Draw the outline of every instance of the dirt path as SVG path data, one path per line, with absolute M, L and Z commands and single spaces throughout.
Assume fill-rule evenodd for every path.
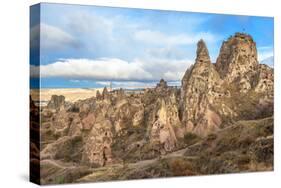
M 184 153 L 188 150 L 190 146 L 189 147 L 169 153 L 158 158 L 151 159 L 147 160 L 138 161 L 138 162 L 126 164 L 129 166 L 127 167 L 142 167 L 152 164 L 161 159 L 166 159 L 175 157 L 179 157 L 184 156 Z M 187 156 L 184 158 L 188 158 L 193 159 L 197 157 L 195 156 Z
M 90 182 L 94 180 L 102 180 L 102 178 L 107 178 L 103 176 L 106 174 L 108 177 L 117 173 L 119 172 L 117 171 L 124 169 L 125 166 L 127 170 L 128 169 L 140 169 L 145 168 L 152 164 L 157 162 L 159 160 L 163 159 L 167 159 L 177 157 L 182 157 L 183 155 L 186 159 L 187 158 L 193 159 L 197 157 L 196 156 L 184 156 L 184 155 L 184 153 L 188 150 L 190 146 L 183 149 L 169 153 L 160 157 L 152 159 L 138 161 L 134 163 L 126 163 L 125 165 L 121 164 L 115 164 L 93 169 L 92 173 L 86 176 L 81 178 L 82 179 L 77 180 L 77 182 Z

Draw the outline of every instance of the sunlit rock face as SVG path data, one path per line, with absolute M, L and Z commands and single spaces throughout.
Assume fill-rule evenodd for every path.
M 51 98 L 50 102 L 48 104 L 48 108 L 57 109 L 61 107 L 61 106 L 65 104 L 65 97 L 61 95 L 59 96 L 55 95 L 54 94 Z
M 257 79 L 255 87 L 255 91 L 259 93 L 263 93 L 266 92 L 270 95 L 273 95 L 274 83 L 273 69 L 268 66 L 263 64 L 260 64 L 258 68 L 258 72 Z
M 257 70 L 258 66 L 257 53 L 256 44 L 253 40 L 251 36 L 246 34 L 240 33 L 236 33 L 235 35 L 230 37 L 227 41 L 224 41 L 220 50 L 220 53 L 217 59 L 215 66 L 221 77 L 228 80 L 228 82 L 231 82 L 238 78 L 242 77 L 250 78 Z
M 53 96 L 47 107 L 43 108 L 41 112 L 41 156 L 45 159 L 51 159 L 76 162 L 93 167 L 99 167 L 122 162 L 133 162 L 145 159 L 151 159 L 162 156 L 186 146 L 184 140 L 189 132 L 203 138 L 228 126 L 235 121 L 257 119 L 272 116 L 273 112 L 273 69 L 266 65 L 258 64 L 255 41 L 248 35 L 237 33 L 222 44 L 219 56 L 215 64 L 211 63 L 207 46 L 203 40 L 198 41 L 195 63 L 185 71 L 180 88 L 169 86 L 165 80 L 161 79 L 155 88 L 147 88 L 141 91 L 133 91 L 120 89 L 114 90 L 103 89 L 102 93 L 98 92 L 91 98 L 72 103 L 66 102 L 63 96 Z
M 219 129 L 224 120 L 230 121 L 234 119 L 244 119 L 257 117 L 249 115 L 250 111 L 260 111 L 263 105 L 272 105 L 273 101 L 273 69 L 265 65 L 258 64 L 256 45 L 251 36 L 241 33 L 237 33 L 223 43 L 219 55 L 215 64 L 211 63 L 207 47 L 203 40 L 200 40 L 197 45 L 197 56 L 194 65 L 187 70 L 182 80 L 180 112 L 181 120 L 187 132 L 193 132 L 199 135 L 204 136 Z M 242 103 L 241 96 L 246 101 Z
M 195 63 L 191 69 L 187 70 L 182 80 L 182 117 L 182 121 L 186 127 L 186 131 L 191 131 L 203 136 L 207 134 L 211 131 L 217 130 L 221 122 L 219 115 L 215 112 L 210 109 L 211 105 L 215 97 L 212 93 L 216 86 L 220 85 L 222 81 L 213 64 L 211 63 L 209 55 L 208 50 L 204 41 L 200 40 L 197 45 L 197 55 Z
M 155 118 L 155 121 L 152 126 L 151 133 L 151 137 L 150 141 L 153 143 L 160 143 L 162 146 L 161 150 L 162 149 L 163 149 L 162 153 L 169 152 L 175 149 L 177 144 L 176 131 L 175 133 L 176 128 L 180 126 L 180 122 L 178 118 L 178 114 L 177 107 L 173 104 L 171 100 L 166 102 L 163 98 L 160 102 L 161 105 L 159 109 Z
M 237 118 L 254 118 L 255 116 L 250 117 L 247 115 L 244 117 L 240 115 L 246 114 L 241 111 L 257 111 L 256 114 L 260 114 L 262 110 L 268 107 L 260 107 L 265 104 L 269 105 L 273 105 L 273 69 L 268 66 L 263 64 L 259 64 L 258 59 L 256 44 L 251 36 L 244 33 L 236 33 L 235 35 L 230 37 L 227 41 L 223 42 L 220 52 L 215 65 L 217 70 L 224 82 L 224 86 L 228 85 L 231 92 L 230 95 L 233 96 L 229 99 L 233 101 L 242 97 L 246 100 L 241 104 L 234 106 L 225 104 L 223 105 L 233 109 L 233 113 L 231 114 L 236 114 Z
M 104 166 L 108 164 L 111 164 L 112 161 L 111 148 L 113 133 L 112 132 L 112 125 L 110 121 L 106 120 L 105 120 L 95 124 L 90 133 L 85 141 L 84 149 L 82 159 L 85 162 L 90 164 L 94 166 Z

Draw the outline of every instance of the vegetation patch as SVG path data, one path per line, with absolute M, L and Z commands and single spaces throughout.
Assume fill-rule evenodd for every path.
M 199 136 L 193 133 L 186 133 L 184 136 L 184 144 L 185 142 L 186 146 L 189 146 L 196 143 L 197 142 L 201 139 Z

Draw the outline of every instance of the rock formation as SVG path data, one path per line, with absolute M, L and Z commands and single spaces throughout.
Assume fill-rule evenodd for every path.
M 86 162 L 89 164 L 94 165 L 103 166 L 112 162 L 111 149 L 112 139 L 113 135 L 112 130 L 112 125 L 110 121 L 109 120 L 105 120 L 103 121 L 95 124 L 90 133 L 85 141 L 84 150 L 82 156 L 82 161 Z
M 269 67 L 269 66 L 262 64 L 261 63 L 258 67 L 258 77 L 255 86 L 255 91 L 259 93 L 268 93 L 272 98 L 273 96 L 274 82 L 274 78 L 272 68 Z
M 161 151 L 162 153 L 169 152 L 175 149 L 177 143 L 177 139 L 175 131 L 175 126 L 179 125 L 180 121 L 179 123 L 177 112 L 177 109 L 173 108 L 175 107 L 174 105 L 170 103 L 166 104 L 166 103 L 163 98 L 160 103 L 161 103 L 160 109 L 158 111 L 155 118 L 155 121 L 152 126 L 151 133 L 151 139 L 150 139 L 152 143 L 157 142 L 161 145 L 163 146 Z
M 168 87 L 167 82 L 163 79 L 162 78 L 158 84 L 157 83 L 156 90 L 159 92 L 166 90 Z
M 220 50 L 220 53 L 217 59 L 215 66 L 221 77 L 221 78 L 226 79 L 230 82 L 234 81 L 237 78 L 241 78 L 245 77 L 249 79 L 252 75 L 257 69 L 258 67 L 257 52 L 256 45 L 251 36 L 246 34 L 240 33 L 236 33 L 235 35 L 230 37 L 227 41 L 224 41 Z
M 96 94 L 96 98 L 97 100 L 101 100 L 102 99 L 102 95 L 101 95 L 99 90 L 97 90 Z
M 200 40 L 197 45 L 197 55 L 195 63 L 191 69 L 186 72 L 182 80 L 182 116 L 182 121 L 187 131 L 195 132 L 197 134 L 204 136 L 210 132 L 218 129 L 221 123 L 221 120 L 219 115 L 211 109 L 213 101 L 215 97 L 212 93 L 216 86 L 221 84 L 222 81 L 214 66 L 211 62 L 207 48 L 203 40 Z
M 214 64 L 211 63 L 205 43 L 202 40 L 198 42 L 197 49 L 197 55 L 195 63 L 191 68 L 186 71 L 182 81 L 182 88 L 181 115 L 186 131 L 190 131 L 202 136 L 205 136 L 210 133 L 219 129 L 223 121 L 230 121 L 236 119 L 247 119 L 257 117 L 248 115 L 249 111 L 258 111 L 261 102 L 257 102 L 257 94 L 260 100 L 264 99 L 268 102 L 262 102 L 273 105 L 273 69 L 265 65 L 259 65 L 257 59 L 257 52 L 255 43 L 250 35 L 241 33 L 237 33 L 226 41 L 223 42 L 217 62 Z M 242 102 L 241 96 L 245 99 L 246 103 Z
M 106 87 L 103 89 L 102 95 L 103 99 L 108 99 L 109 97 L 109 93 Z
M 195 135 L 199 138 L 208 138 L 219 130 L 227 127 L 240 120 L 253 120 L 273 116 L 273 68 L 258 63 L 256 46 L 251 36 L 241 33 L 237 33 L 222 44 L 219 55 L 215 64 L 211 63 L 207 47 L 203 40 L 198 41 L 195 63 L 187 69 L 182 79 L 182 88 L 168 86 L 167 82 L 162 78 L 156 87 L 133 92 L 121 89 L 110 91 L 104 88 L 102 94 L 98 91 L 95 97 L 71 103 L 66 102 L 64 96 L 53 96 L 48 105 L 42 108 L 40 113 L 42 122 L 41 129 L 41 145 L 40 152 L 42 159 L 51 160 L 60 160 L 64 162 L 73 162 L 93 167 L 106 166 L 123 161 L 123 163 L 156 158 L 178 150 L 188 145 L 187 141 Z
M 48 104 L 48 108 L 57 109 L 61 107 L 63 104 L 64 106 L 65 101 L 65 97 L 61 95 L 59 96 L 55 95 L 54 94 L 51 98 L 50 102 Z

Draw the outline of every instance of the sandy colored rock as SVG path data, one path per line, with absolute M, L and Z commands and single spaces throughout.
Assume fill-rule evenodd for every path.
M 51 98 L 50 102 L 48 104 L 48 108 L 58 109 L 59 108 L 63 105 L 64 105 L 65 101 L 65 97 L 61 95 L 60 96 L 56 95 L 53 95 Z
M 235 33 L 235 35 L 228 38 L 228 40 L 223 42 L 220 52 L 215 65 L 217 70 L 222 78 L 227 79 L 229 83 L 233 81 L 237 78 L 245 76 L 248 77 L 256 71 L 258 67 L 257 52 L 256 45 L 251 36 L 243 33 Z
M 90 180 L 100 180 L 106 177 L 110 180 L 127 177 L 161 177 L 173 174 L 195 174 L 206 173 L 235 172 L 242 169 L 247 170 L 252 169 L 251 164 L 258 164 L 257 169 L 269 169 L 272 161 L 272 127 L 274 79 L 273 69 L 265 65 L 258 64 L 256 46 L 251 36 L 241 33 L 237 33 L 222 44 L 219 56 L 215 64 L 211 63 L 208 50 L 204 41 L 200 40 L 197 45 L 196 58 L 194 64 L 185 71 L 180 87 L 170 86 L 163 78 L 153 87 L 142 90 L 110 89 L 104 88 L 102 92 L 97 91 L 96 95 L 73 101 L 68 101 L 62 96 L 54 95 L 47 106 L 42 106 L 41 111 L 30 109 L 40 115 L 41 125 L 40 155 L 45 160 L 44 165 L 45 182 L 52 181 L 49 169 L 54 169 L 55 173 L 65 174 L 63 169 L 70 170 L 67 165 L 76 165 L 75 172 L 80 167 L 85 166 L 94 172 L 90 175 L 74 181 Z M 189 156 L 183 156 L 190 151 Z M 32 109 L 37 105 L 32 104 Z M 206 167 L 201 168 L 203 163 Z M 166 169 L 158 172 L 159 169 Z

